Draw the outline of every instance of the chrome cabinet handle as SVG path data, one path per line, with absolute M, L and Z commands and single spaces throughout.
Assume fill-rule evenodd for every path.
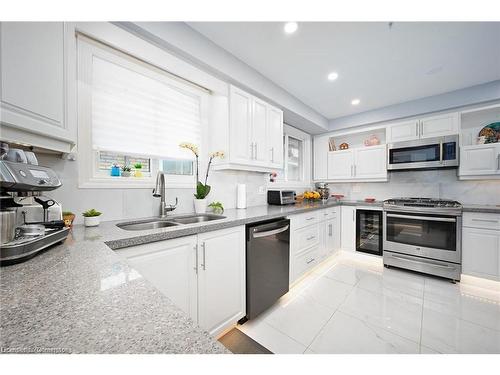
M 423 122 L 420 122 L 420 137 L 424 136 L 423 127 Z
M 275 163 L 274 162 L 274 147 L 272 147 L 270 151 L 271 151 L 271 162 Z
M 497 156 L 497 169 L 500 170 L 500 152 Z
M 486 222 L 494 223 L 498 223 L 498 220 L 485 219 L 481 219 L 474 218 L 470 219 L 473 221 Z
M 315 238 L 315 236 L 311 236 L 306 239 L 308 241 L 309 241 Z
M 312 263 L 315 259 L 316 258 L 311 258 L 310 260 L 305 263 L 309 264 Z
M 198 273 L 198 245 L 197 243 L 194 247 L 195 255 L 195 264 L 194 269 L 197 275 Z
M 440 164 L 443 164 L 443 141 L 441 138 L 439 147 L 440 157 Z
M 310 217 L 305 220 L 309 221 L 315 219 L 313 218 L 315 217 Z
M 206 254 L 205 243 L 204 241 L 201 245 L 203 250 L 202 262 L 201 266 L 203 267 L 203 270 L 206 270 Z
M 333 233 L 331 232 L 333 232 L 332 228 L 332 224 L 329 224 L 329 236 L 331 237 Z
M 251 159 L 254 159 L 254 151 L 253 144 L 255 143 L 251 142 L 250 146 L 251 152 Z
M 257 151 L 257 142 L 255 142 L 254 145 L 255 151 L 255 155 L 254 159 L 257 159 L 258 152 Z
M 419 134 L 419 124 L 417 120 L 416 125 L 416 135 L 418 138 Z

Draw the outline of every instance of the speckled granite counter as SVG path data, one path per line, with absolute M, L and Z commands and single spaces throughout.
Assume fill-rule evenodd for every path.
M 463 205 L 463 211 L 466 212 L 474 212 L 493 213 L 499 213 L 500 215 L 500 205 L 479 205 L 465 204 L 467 205 Z

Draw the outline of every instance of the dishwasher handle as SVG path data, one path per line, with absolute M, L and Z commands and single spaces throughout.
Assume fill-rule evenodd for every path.
M 253 233 L 253 238 L 259 238 L 273 235 L 281 233 L 286 231 L 289 229 L 289 225 L 287 224 L 286 226 L 275 229 L 268 231 L 256 232 L 255 230 Z

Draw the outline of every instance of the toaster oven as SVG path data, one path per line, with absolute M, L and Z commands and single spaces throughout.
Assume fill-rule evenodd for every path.
M 292 190 L 268 190 L 267 195 L 267 200 L 268 204 L 273 205 L 282 205 L 295 204 L 296 198 L 296 192 Z

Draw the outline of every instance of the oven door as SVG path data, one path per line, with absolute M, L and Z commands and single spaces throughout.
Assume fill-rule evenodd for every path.
M 457 263 L 461 263 L 461 216 L 450 216 L 426 214 L 394 212 L 384 211 L 384 218 L 383 234 L 384 242 L 384 250 L 405 254 Z
M 429 168 L 454 167 L 458 166 L 458 136 L 448 136 L 442 137 L 395 143 L 388 146 L 388 170 L 422 169 Z

